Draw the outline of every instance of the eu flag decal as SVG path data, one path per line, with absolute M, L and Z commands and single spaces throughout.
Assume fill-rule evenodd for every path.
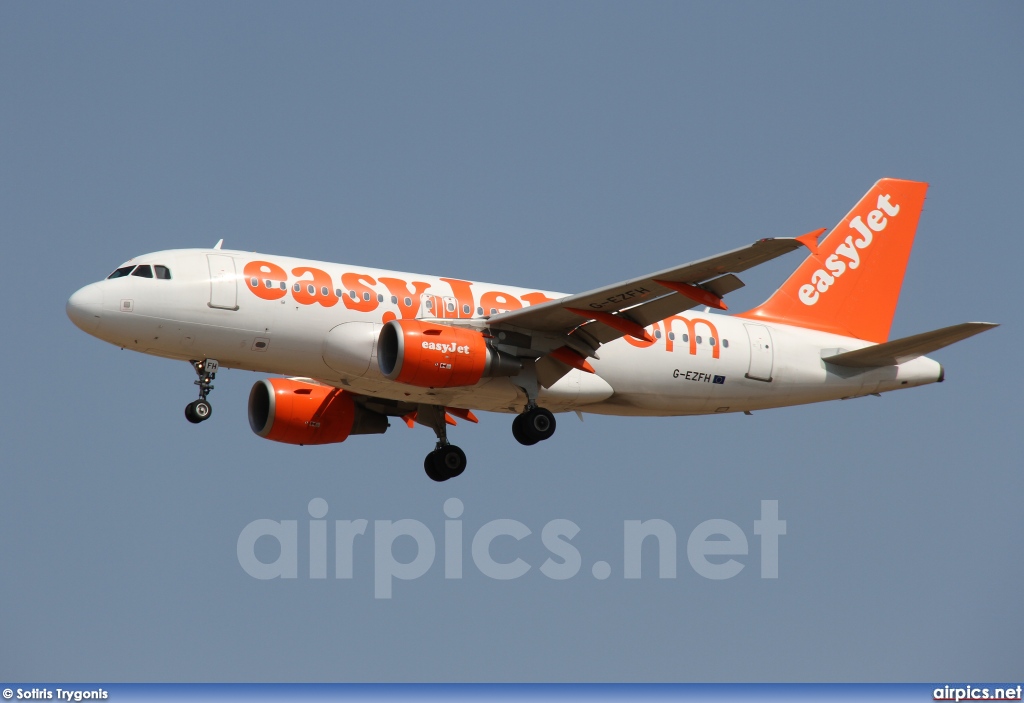
M 713 378 L 713 383 L 716 384 L 724 384 L 725 382 L 725 376 L 719 375 L 715 375 Z

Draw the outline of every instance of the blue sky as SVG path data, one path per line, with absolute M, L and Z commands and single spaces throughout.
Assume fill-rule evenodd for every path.
M 1019 3 L 302 3 L 6 3 L 0 6 L 0 221 L 4 237 L 6 402 L 1 405 L 0 679 L 371 681 L 700 681 L 997 679 L 1019 675 L 1024 481 L 1020 469 L 1020 217 L 1023 11 Z M 66 297 L 135 254 L 212 244 L 222 237 L 233 248 L 574 292 L 717 253 L 766 236 L 792 236 L 834 224 L 883 175 L 931 182 L 892 334 L 899 337 L 967 320 L 1001 321 L 1000 329 L 934 354 L 947 370 L 947 382 L 881 397 L 728 417 L 641 419 L 561 416 L 555 439 L 528 449 L 514 442 L 506 415 L 452 431 L 472 463 L 459 480 L 435 486 L 422 475 L 422 455 L 433 445 L 429 430 L 400 427 L 330 447 L 278 447 L 249 431 L 244 406 L 256 374 L 230 370 L 217 377 L 212 421 L 193 428 L 181 415 L 195 391 L 187 365 L 117 350 L 78 331 L 63 314 Z M 259 582 L 243 572 L 234 552 L 240 531 L 256 518 L 307 522 L 310 499 L 328 501 L 327 519 L 420 520 L 441 539 L 446 499 L 461 499 L 466 538 L 491 519 L 512 518 L 531 527 L 531 537 L 494 546 L 497 558 L 524 558 L 534 568 L 519 580 L 495 581 L 467 566 L 463 580 L 445 580 L 440 559 L 417 581 L 397 582 L 392 600 L 374 599 L 373 548 L 356 549 L 352 581 L 296 579 Z M 686 535 L 707 519 L 728 519 L 743 528 L 752 548 L 738 577 L 710 582 L 686 566 Z M 668 520 L 680 536 L 678 577 L 656 579 L 654 550 L 646 550 L 643 579 L 623 579 L 623 521 Z M 554 518 L 576 522 L 583 569 L 566 582 L 543 577 L 540 529 Z M 776 500 L 789 532 L 781 539 L 778 580 L 759 579 L 753 527 L 762 500 Z M 798 263 L 796 254 L 743 275 L 747 287 L 729 297 L 734 311 L 762 302 Z M 606 581 L 590 575 L 599 559 L 613 568 Z

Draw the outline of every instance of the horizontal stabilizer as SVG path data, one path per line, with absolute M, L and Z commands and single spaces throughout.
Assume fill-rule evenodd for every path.
M 968 322 L 871 346 L 861 349 L 823 357 L 825 362 L 839 366 L 857 368 L 871 368 L 897 365 L 932 352 L 995 327 L 998 323 L 976 322 Z

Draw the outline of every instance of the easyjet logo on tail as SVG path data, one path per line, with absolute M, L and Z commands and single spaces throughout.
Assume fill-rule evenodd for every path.
M 821 296 L 827 293 L 837 280 L 848 270 L 858 269 L 861 262 L 860 250 L 868 248 L 872 243 L 874 234 L 884 231 L 889 221 L 888 217 L 895 217 L 900 211 L 900 206 L 890 202 L 890 194 L 879 194 L 876 209 L 871 210 L 863 220 L 859 214 L 850 220 L 849 227 L 857 234 L 852 234 L 839 244 L 834 252 L 825 259 L 825 269 L 820 268 L 812 273 L 810 282 L 801 285 L 798 291 L 798 298 L 804 305 L 811 306 L 817 303 Z

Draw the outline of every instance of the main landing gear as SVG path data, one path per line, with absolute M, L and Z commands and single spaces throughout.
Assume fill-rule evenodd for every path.
M 512 424 L 513 435 L 518 442 L 524 445 L 529 446 L 548 439 L 554 434 L 556 427 L 555 417 L 549 410 L 534 405 L 529 407 L 521 414 L 516 417 Z
M 555 416 L 548 410 L 537 405 L 536 401 L 540 388 L 534 365 L 529 365 L 517 378 L 516 383 L 526 396 L 525 409 L 514 420 L 512 424 L 512 430 L 514 438 L 523 445 L 529 446 L 548 439 L 552 437 L 556 428 Z
M 457 446 L 449 444 L 443 444 L 439 441 L 436 448 L 424 458 L 424 468 L 428 477 L 434 481 L 441 482 L 461 475 L 466 468 L 467 460 L 465 453 Z
M 199 398 L 186 406 L 185 411 L 185 416 L 188 421 L 194 424 L 202 422 L 209 418 L 212 413 L 212 408 L 206 397 L 213 389 L 212 381 L 214 380 L 219 367 L 218 361 L 213 359 L 207 359 L 202 361 L 192 360 L 192 365 L 199 378 L 194 383 L 199 386 Z
M 428 477 L 434 481 L 441 482 L 457 477 L 463 473 L 467 465 L 467 459 L 465 453 L 458 447 L 449 443 L 446 434 L 446 425 L 445 408 L 441 406 L 431 406 L 421 405 L 417 413 L 417 421 L 432 428 L 437 438 L 435 449 L 424 458 L 424 469 Z

